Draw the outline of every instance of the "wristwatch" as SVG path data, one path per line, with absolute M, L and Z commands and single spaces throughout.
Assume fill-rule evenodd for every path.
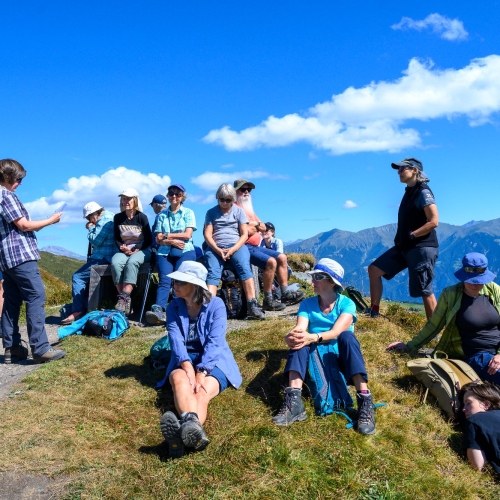
M 206 369 L 202 368 L 197 368 L 197 372 L 203 374 L 205 376 L 209 375 L 208 374 L 208 371 Z
M 410 232 L 409 235 L 410 239 L 412 240 L 416 238 L 415 234 L 412 232 Z
M 323 341 L 323 339 L 321 335 L 320 334 L 316 334 L 317 336 L 317 343 L 322 343 Z

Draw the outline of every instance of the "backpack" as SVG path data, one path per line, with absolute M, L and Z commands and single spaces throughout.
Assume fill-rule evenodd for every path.
M 246 317 L 247 313 L 247 301 L 239 279 L 238 279 L 233 271 L 229 269 L 223 270 L 221 279 L 222 283 L 221 289 L 217 291 L 217 296 L 221 298 L 226 306 L 227 316 L 228 319 L 242 319 Z
M 448 359 L 446 353 L 441 354 L 445 354 L 446 358 L 423 358 L 408 361 L 406 365 L 412 373 L 426 388 L 423 403 L 425 403 L 429 391 L 435 398 L 440 408 L 446 413 L 449 418 L 457 418 L 461 409 L 462 403 L 459 397 L 460 388 L 467 383 L 481 379 L 472 368 L 465 361 Z
M 355 304 L 357 312 L 362 313 L 366 311 L 369 307 L 365 300 L 359 291 L 353 286 L 347 286 L 342 293 L 344 295 L 350 298 Z
M 170 361 L 172 354 L 170 342 L 168 334 L 158 340 L 151 346 L 150 351 L 150 363 L 153 369 L 166 369 Z
M 353 411 L 353 401 L 348 390 L 345 378 L 339 368 L 338 361 L 338 347 L 337 342 L 325 344 L 316 344 L 314 349 L 311 349 L 308 359 L 308 376 L 307 385 L 314 402 L 316 414 L 322 416 L 330 415 L 334 413 L 340 414 L 349 420 L 347 427 L 352 427 L 353 422 L 347 413 Z
M 67 326 L 58 329 L 58 335 L 60 339 L 73 334 L 82 334 L 101 337 L 107 340 L 113 341 L 121 337 L 130 326 L 129 322 L 123 312 L 115 310 L 98 310 L 87 313 L 86 315 Z

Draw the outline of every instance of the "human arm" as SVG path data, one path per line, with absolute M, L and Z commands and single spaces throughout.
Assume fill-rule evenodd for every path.
M 134 250 L 146 249 L 150 247 L 153 242 L 152 234 L 150 225 L 147 216 L 142 212 L 139 219 L 142 227 L 143 241 L 141 245 L 135 245 Z
M 500 368 L 500 354 L 496 354 L 490 361 L 488 364 L 488 368 L 487 371 L 489 375 L 495 375 Z
M 258 232 L 263 233 L 267 230 L 265 224 L 260 221 L 249 221 L 248 226 L 248 237 L 252 236 Z
M 467 456 L 468 460 L 472 467 L 480 471 L 481 471 L 487 461 L 484 453 L 482 450 L 467 448 Z
M 467 451 L 467 458 L 472 467 L 478 470 L 481 470 L 487 461 L 485 453 L 478 443 L 478 439 L 481 440 L 481 430 L 470 418 L 466 420 L 465 439 L 465 444 Z
M 416 238 L 424 236 L 428 234 L 434 229 L 438 227 L 439 218 L 438 215 L 438 210 L 436 204 L 431 204 L 423 207 L 424 212 L 426 216 L 427 222 L 421 227 L 416 229 L 411 232 Z
M 276 247 L 276 251 L 280 253 L 284 253 L 284 247 L 283 242 L 281 239 L 277 238 L 275 238 Z
M 203 369 L 210 373 L 213 369 L 220 358 L 223 348 L 226 344 L 227 314 L 224 303 L 220 298 L 214 297 L 208 305 L 209 309 L 204 316 L 206 322 L 203 324 L 198 324 L 199 332 L 203 345 L 203 353 L 200 362 L 196 367 L 198 370 Z M 203 339 L 201 338 L 203 333 Z
M 166 313 L 166 330 L 168 331 L 175 368 L 182 368 L 181 364 L 185 362 L 191 363 L 189 355 L 187 351 L 186 340 L 181 327 L 182 323 L 181 318 L 178 313 L 178 308 L 176 302 L 184 299 L 176 299 L 168 305 Z
M 240 248 L 245 244 L 248 239 L 248 234 L 249 228 L 247 223 L 239 224 L 239 230 L 240 236 L 236 243 L 230 248 L 224 251 L 224 256 L 225 260 L 230 257 Z
M 113 221 L 109 219 L 105 219 L 103 220 L 99 219 L 96 224 L 89 227 L 88 239 L 91 244 L 96 247 L 100 247 L 106 240 L 108 236 L 113 230 Z
M 46 219 L 35 221 L 29 220 L 24 216 L 12 221 L 20 231 L 24 232 L 31 231 L 38 231 L 43 228 L 48 226 L 59 222 L 62 216 L 62 212 L 58 212 Z
M 204 237 L 207 244 L 211 247 L 214 252 L 224 258 L 224 254 L 222 250 L 217 245 L 213 238 L 213 228 L 214 228 L 213 224 L 209 223 L 205 225 L 204 232 Z

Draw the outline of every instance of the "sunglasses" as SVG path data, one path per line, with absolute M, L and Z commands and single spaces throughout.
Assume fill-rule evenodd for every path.
M 244 192 L 249 192 L 249 193 L 251 192 L 253 188 L 243 187 L 242 186 L 239 190 L 239 191 Z
M 176 196 L 174 197 L 180 197 L 182 196 L 182 192 L 178 191 L 178 192 L 169 191 L 167 194 L 168 196 L 172 197 Z
M 463 268 L 466 273 L 483 273 L 488 269 L 485 267 L 472 267 L 466 266 Z
M 188 283 L 185 281 L 175 280 L 174 278 L 173 283 L 173 285 L 176 286 L 182 287 L 186 285 Z
M 233 199 L 231 198 L 219 198 L 219 201 L 222 203 L 227 203 L 225 204 L 233 203 Z
M 326 274 L 318 273 L 313 273 L 311 276 L 314 281 L 321 281 L 325 279 L 327 279 L 330 281 L 331 281 L 331 277 Z
M 19 184 L 21 184 L 23 180 L 23 178 L 18 178 L 17 180 L 16 178 L 16 182 Z

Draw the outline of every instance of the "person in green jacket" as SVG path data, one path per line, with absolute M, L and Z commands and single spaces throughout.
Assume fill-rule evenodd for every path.
M 433 314 L 421 331 L 409 343 L 395 342 L 390 344 L 386 350 L 401 352 L 414 352 L 430 342 L 444 329 L 435 350 L 444 352 L 451 358 L 465 360 L 476 372 L 484 380 L 500 384 L 500 286 L 492 281 L 497 276 L 488 269 L 488 260 L 482 253 L 467 253 L 462 260 L 463 267 L 453 274 L 461 282 L 443 290 Z

